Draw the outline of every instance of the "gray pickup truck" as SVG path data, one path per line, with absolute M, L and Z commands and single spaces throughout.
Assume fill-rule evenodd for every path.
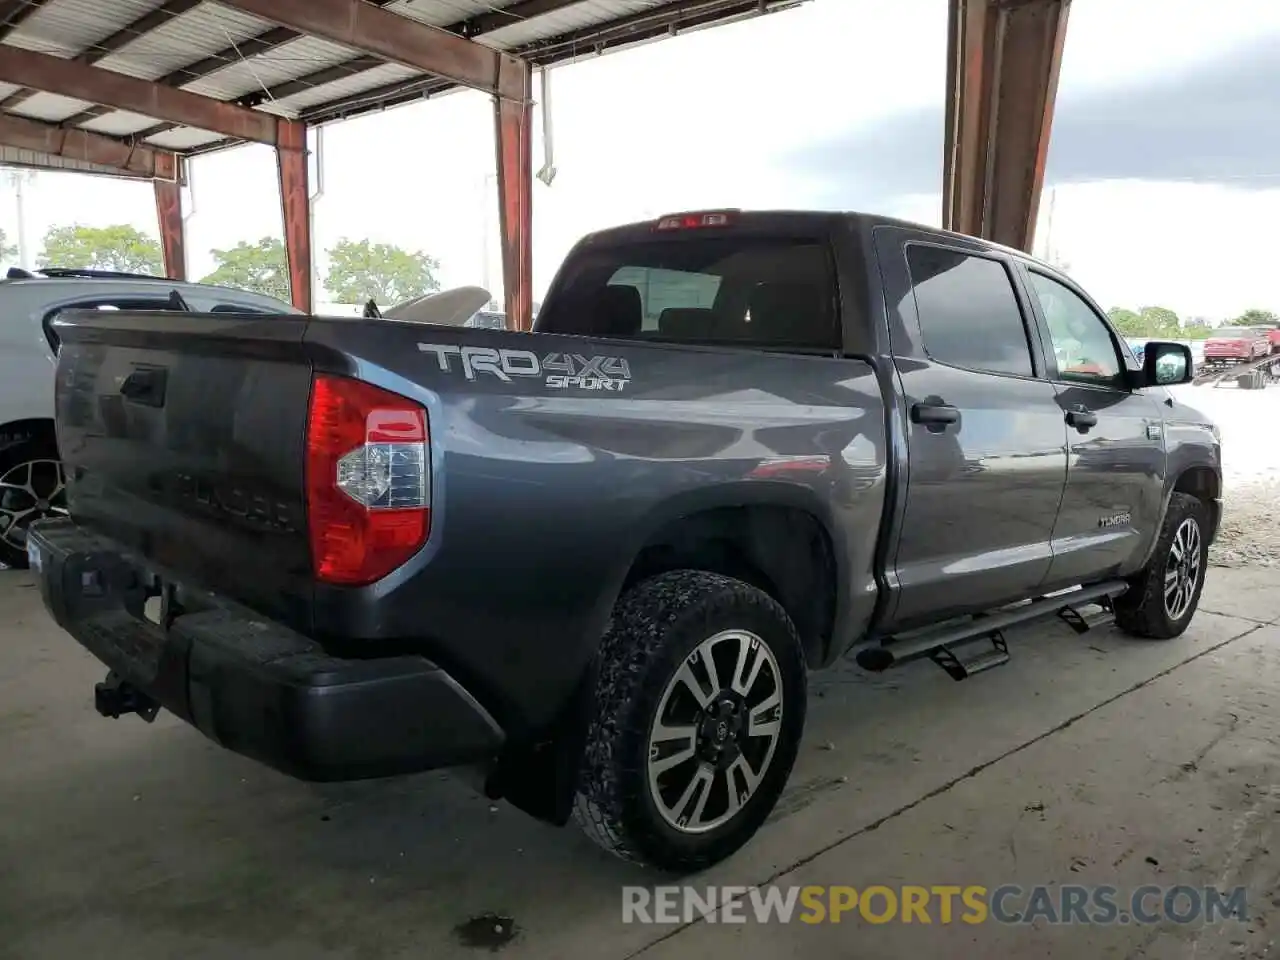
M 70 517 L 36 525 L 29 552 L 51 615 L 110 670 L 94 697 L 103 716 L 172 711 L 224 746 L 304 779 L 358 779 L 447 766 L 482 772 L 482 789 L 552 823 L 575 819 L 607 850 L 670 871 L 698 869 L 730 855 L 762 825 L 788 780 L 805 722 L 807 673 L 849 654 L 871 671 L 927 656 L 959 680 L 1008 660 L 1005 627 L 1058 614 L 1082 632 L 1106 621 L 1143 638 L 1176 637 L 1194 616 L 1220 514 L 1220 444 L 1216 427 L 1164 389 L 1193 375 L 1185 346 L 1151 342 L 1140 366 L 1093 302 L 1065 275 L 1022 254 L 970 238 L 862 214 L 713 212 L 677 215 L 596 233 L 579 242 L 555 278 L 532 334 L 364 318 L 83 313 L 58 318 L 57 434 L 67 468 Z

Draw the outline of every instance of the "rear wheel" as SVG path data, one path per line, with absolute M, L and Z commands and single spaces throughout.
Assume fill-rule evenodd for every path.
M 648 579 L 626 593 L 615 608 L 613 623 L 602 644 L 593 717 L 590 722 L 574 817 L 598 844 L 625 859 L 676 872 L 699 870 L 731 855 L 753 836 L 774 806 L 789 776 L 804 725 L 806 688 L 805 665 L 799 639 L 787 614 L 769 595 L 739 580 L 700 571 L 675 571 Z
M 56 445 L 51 437 L 35 434 L 0 447 L 0 564 L 17 568 L 26 568 L 28 564 L 26 549 L 27 533 L 32 522 L 45 517 L 67 515 L 64 476 Z
M 1146 568 L 1131 580 L 1129 590 L 1115 601 L 1116 620 L 1121 629 L 1136 636 L 1165 640 L 1181 635 L 1189 624 L 1198 606 L 1207 566 L 1208 511 L 1203 502 L 1188 494 L 1174 493 L 1171 499 L 1159 539 Z

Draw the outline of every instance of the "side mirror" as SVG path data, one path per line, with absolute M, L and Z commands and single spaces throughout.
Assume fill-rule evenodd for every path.
M 1190 348 L 1184 345 L 1170 342 L 1153 341 L 1146 344 L 1143 356 L 1143 376 L 1144 386 L 1165 386 L 1189 382 L 1194 378 L 1193 358 Z

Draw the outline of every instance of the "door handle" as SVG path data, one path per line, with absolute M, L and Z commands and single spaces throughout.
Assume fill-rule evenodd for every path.
M 1065 417 L 1067 424 L 1074 427 L 1082 434 L 1098 424 L 1098 416 L 1082 406 L 1077 408 L 1066 411 Z
M 917 424 L 932 425 L 944 425 L 958 423 L 960 419 L 960 412 L 958 408 L 941 402 L 921 402 L 913 405 L 910 412 L 912 422 Z

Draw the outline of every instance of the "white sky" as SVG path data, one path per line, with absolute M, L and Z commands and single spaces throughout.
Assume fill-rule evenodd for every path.
M 797 149 L 886 115 L 942 101 L 946 0 L 814 0 L 800 9 L 656 43 L 558 69 L 553 73 L 556 183 L 550 189 L 535 181 L 535 297 L 540 296 L 570 245 L 586 230 L 673 210 L 717 206 L 802 208 L 814 205 L 818 189 L 793 167 Z M 1125 182 L 1072 185 L 1057 188 L 1051 241 L 1057 255 L 1105 306 L 1160 303 L 1187 315 L 1225 316 L 1255 305 L 1280 309 L 1273 224 L 1280 222 L 1280 190 L 1246 191 L 1191 184 Z M 486 282 L 497 295 L 500 285 L 493 169 L 493 120 L 487 98 L 467 92 L 330 126 L 325 130 L 325 191 L 316 206 L 315 247 L 320 252 L 344 236 L 392 243 L 439 258 L 444 286 Z M 1111 88 L 1186 66 L 1263 34 L 1280 33 L 1280 3 L 1270 0 L 1074 0 L 1059 94 Z M 195 160 L 191 165 L 193 205 L 188 227 L 189 272 L 196 279 L 213 268 L 208 249 L 282 233 L 272 152 L 252 145 Z M 74 222 L 96 225 L 125 222 L 156 233 L 150 185 L 43 171 L 25 189 L 26 238 L 33 257 L 47 227 Z M 937 224 L 940 195 L 890 199 L 870 210 Z M 12 239 L 17 231 L 13 188 L 0 182 L 0 225 Z M 541 163 L 541 136 L 535 129 L 535 170 Z

